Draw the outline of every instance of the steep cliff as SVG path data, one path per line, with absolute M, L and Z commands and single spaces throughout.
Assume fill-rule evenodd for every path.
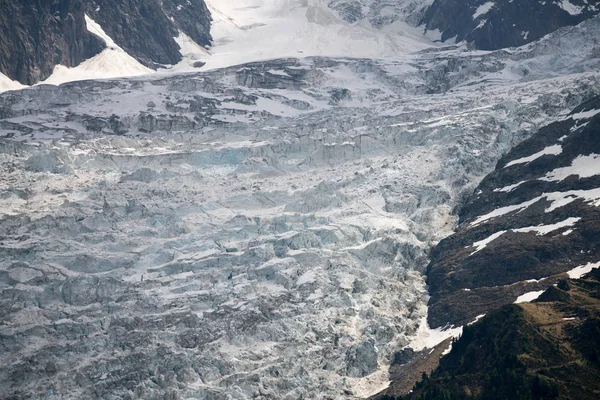
M 32 84 L 48 77 L 52 72 L 55 65 L 60 64 L 70 67 L 76 65 L 100 52 L 104 47 L 104 42 L 87 30 L 84 15 L 85 7 L 81 0 L 35 0 L 26 2 L 16 1 L 0 1 L 0 72 L 15 80 L 25 84 Z
M 175 39 L 183 31 L 201 46 L 210 45 L 210 14 L 203 0 L 191 0 L 180 6 L 171 1 L 147 0 L 56 0 L 46 1 L 36 0 L 32 2 L 14 2 L 4 1 L 0 3 L 0 72 L 12 79 L 30 85 L 43 80 L 51 75 L 56 65 L 73 67 L 101 52 L 105 46 L 102 40 L 87 30 L 85 14 L 93 18 L 118 45 L 144 65 L 155 68 L 162 64 L 175 64 L 181 60 L 180 48 Z

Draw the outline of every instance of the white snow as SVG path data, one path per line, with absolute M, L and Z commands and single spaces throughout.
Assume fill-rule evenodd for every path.
M 476 250 L 469 255 L 471 256 L 480 251 L 484 249 L 490 243 L 502 235 L 507 232 L 505 230 L 494 233 L 487 238 L 473 243 L 472 247 L 476 247 Z
M 568 204 L 578 199 L 582 199 L 584 202 L 589 203 L 596 207 L 600 207 L 600 188 L 594 188 L 596 189 L 584 190 L 575 190 L 564 192 L 554 192 L 542 195 L 541 197 L 545 197 L 553 203 L 544 212 L 550 212 L 558 208 Z
M 595 189 L 583 190 L 573 190 L 565 192 L 557 192 L 545 193 L 528 201 L 515 205 L 501 207 L 481 216 L 477 217 L 471 224 L 472 226 L 477 225 L 490 219 L 505 215 L 511 212 L 517 211 L 520 212 L 539 201 L 545 199 L 551 202 L 550 206 L 544 210 L 547 212 L 551 212 L 558 208 L 562 207 L 578 199 L 582 199 L 584 202 L 589 203 L 596 207 L 600 206 L 600 188 L 593 188 Z
M 113 40 L 110 36 L 106 34 L 99 24 L 97 23 L 91 18 L 86 14 L 85 16 L 86 26 L 87 30 L 102 39 L 108 47 L 120 48 Z
M 470 224 L 474 226 L 493 218 L 499 217 L 514 211 L 521 211 L 540 200 L 541 196 L 519 204 L 508 206 L 501 207 L 492 211 L 489 213 L 478 217 Z
M 434 329 L 430 328 L 427 322 L 427 318 L 426 316 L 421 319 L 418 330 L 415 337 L 407 347 L 409 347 L 416 351 L 420 351 L 427 348 L 433 348 L 445 340 L 452 337 L 457 339 L 462 333 L 463 327 L 452 327 L 444 329 L 440 328 Z
M 577 175 L 580 179 L 598 175 L 600 175 L 600 155 L 596 154 L 591 154 L 589 155 L 584 155 L 576 157 L 572 162 L 571 166 L 558 168 L 550 172 L 544 177 L 540 178 L 540 180 L 547 181 L 561 181 L 572 175 Z
M 494 192 L 509 192 L 515 189 L 522 184 L 528 182 L 526 181 L 520 181 L 518 183 L 501 188 L 498 188 L 494 189 Z
M 582 218 L 576 217 L 572 217 L 554 224 L 546 225 L 533 226 L 514 229 L 509 230 L 518 233 L 522 233 L 537 232 L 538 236 L 542 236 L 554 231 L 565 227 L 572 226 Z M 476 250 L 468 256 L 471 256 L 487 247 L 487 245 L 501 236 L 508 231 L 502 230 L 491 235 L 485 239 L 473 243 L 471 247 L 476 247 Z
M 586 119 L 587 119 L 591 118 L 600 113 L 600 109 L 594 109 L 592 110 L 584 111 L 574 114 L 570 115 L 569 117 L 575 120 Z
M 583 276 L 587 274 L 596 268 L 600 268 L 600 262 L 594 263 L 589 262 L 591 263 L 589 263 L 585 265 L 579 266 L 567 272 L 569 278 L 574 279 L 579 279 Z
M 542 236 L 547 234 L 551 232 L 565 227 L 572 226 L 582 218 L 576 217 L 571 217 L 559 222 L 554 224 L 546 225 L 533 226 L 515 229 L 513 229 L 514 232 L 523 233 L 533 232 L 537 232 L 538 236 Z
M 548 147 L 547 147 L 540 151 L 530 156 L 511 161 L 506 164 L 504 168 L 506 168 L 510 166 L 524 163 L 528 163 L 542 156 L 547 155 L 559 155 L 562 151 L 562 145 L 553 145 Z
M 41 83 L 50 84 L 59 84 L 72 81 L 92 79 L 104 79 L 122 77 L 146 75 L 156 72 L 144 66 L 118 46 L 115 43 L 103 30 L 96 22 L 86 15 L 86 21 L 87 29 L 98 36 L 105 41 L 107 48 L 97 55 L 87 60 L 75 67 L 69 68 L 62 65 L 57 65 L 54 69 L 53 74 Z
M 380 30 L 373 28 L 367 21 L 351 24 L 339 18 L 329 7 L 326 0 L 312 0 L 308 1 L 294 0 L 283 1 L 277 0 L 241 0 L 235 1 L 207 0 L 207 5 L 213 17 L 211 32 L 215 43 L 210 50 L 211 56 L 205 60 L 207 64 L 206 68 L 215 68 L 239 64 L 245 62 L 287 57 L 322 56 L 367 57 L 383 57 L 409 53 L 433 46 L 433 42 L 426 38 L 420 30 L 400 21 L 391 24 Z
M 528 303 L 538 298 L 544 291 L 545 290 L 540 290 L 542 291 L 534 291 L 526 293 L 520 296 L 515 300 L 514 304 L 524 303 Z
M 24 88 L 25 86 L 18 82 L 12 80 L 4 74 L 0 73 L 0 93 L 5 91 L 12 90 L 18 90 Z
M 486 314 L 485 313 L 477 316 L 476 317 L 473 321 L 470 322 L 466 325 L 472 325 L 479 321 L 481 318 L 485 317 Z M 450 353 L 452 349 L 452 341 L 447 348 L 442 352 L 442 356 L 446 355 Z M 461 331 L 459 335 L 462 334 L 462 328 Z
M 561 0 L 559 4 L 560 7 L 571 15 L 578 15 L 582 13 L 583 9 L 583 7 L 577 6 L 569 2 L 569 0 Z
M 192 39 L 188 35 L 181 31 L 179 31 L 179 35 L 174 38 L 177 43 L 180 47 L 180 53 L 184 58 L 187 57 L 194 59 L 198 59 L 200 55 L 208 56 L 210 53 L 206 49 L 199 45 Z
M 274 75 L 290 77 L 290 75 L 284 71 L 271 69 L 266 72 L 272 75 Z
M 475 319 L 467 324 L 468 325 L 472 325 L 474 324 L 484 317 L 485 317 L 486 313 L 482 313 L 484 314 L 481 314 L 475 317 Z
M 479 17 L 488 13 L 494 6 L 494 2 L 490 1 L 483 4 L 478 7 L 473 15 L 473 20 L 477 19 Z

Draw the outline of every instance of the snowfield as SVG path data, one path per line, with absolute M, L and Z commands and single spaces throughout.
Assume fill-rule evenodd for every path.
M 211 49 L 214 69 L 200 73 L 156 75 L 124 79 L 72 82 L 60 86 L 44 85 L 0 95 L 0 149 L 0 302 L 4 367 L 0 372 L 0 382 L 13 381 L 13 386 L 0 386 L 0 397 L 16 392 L 67 398 L 162 398 L 235 399 L 362 398 L 383 389 L 388 383 L 387 367 L 394 352 L 411 343 L 429 344 L 459 332 L 432 331 L 423 325 L 427 298 L 423 275 L 429 249 L 456 227 L 453 210 L 508 149 L 593 94 L 600 94 L 600 64 L 590 40 L 600 32 L 598 18 L 523 48 L 497 52 L 469 52 L 458 49 L 434 49 L 383 59 L 336 57 L 299 57 L 298 52 L 280 53 L 291 35 L 317 51 L 338 48 L 338 42 L 312 42 L 299 33 L 312 31 L 312 20 L 320 21 L 322 37 L 333 38 L 342 28 L 318 2 L 283 2 L 311 20 L 295 17 L 288 36 L 274 39 L 273 52 L 255 53 L 250 59 L 295 56 L 216 69 L 217 65 L 259 36 L 288 25 L 286 19 L 270 21 L 280 2 L 245 2 L 238 9 L 211 3 L 222 40 Z M 365 57 L 374 49 L 413 51 L 427 44 L 418 41 L 403 49 L 384 47 L 395 40 L 369 36 L 359 22 L 344 38 L 358 36 Z M 595 192 L 577 194 L 593 202 L 599 198 Z M 554 227 L 531 227 L 541 232 Z

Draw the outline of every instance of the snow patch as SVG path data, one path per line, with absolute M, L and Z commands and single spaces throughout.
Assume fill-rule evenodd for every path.
M 544 291 L 545 290 L 540 290 L 542 291 L 535 291 L 529 292 L 517 297 L 517 298 L 514 303 L 515 304 L 524 303 L 528 303 L 538 298 Z
M 25 85 L 23 85 L 17 81 L 12 80 L 4 74 L 0 73 L 0 93 L 6 91 L 13 90 L 17 90 L 21 89 L 25 87 Z
M 522 233 L 537 232 L 537 236 L 542 236 L 547 234 L 551 232 L 565 227 L 572 226 L 582 218 L 576 217 L 571 217 L 559 222 L 554 224 L 546 225 L 533 226 L 515 229 L 512 230 L 515 232 Z
M 562 153 L 562 145 L 552 145 L 530 156 L 521 158 L 510 162 L 503 167 L 506 168 L 510 166 L 524 163 L 528 163 L 536 159 L 545 155 L 557 155 Z
M 572 175 L 576 175 L 580 178 L 586 178 L 597 175 L 600 175 L 600 155 L 596 154 L 589 154 L 591 155 L 579 156 L 573 160 L 571 166 L 559 168 L 549 172 L 545 177 L 538 179 L 544 181 L 561 181 Z
M 529 182 L 527 181 L 521 181 L 517 183 L 512 185 L 506 186 L 502 188 L 498 188 L 494 189 L 494 192 L 510 192 L 518 187 L 524 183 Z
M 476 250 L 469 255 L 471 256 L 487 247 L 487 245 L 508 231 L 504 230 L 495 233 L 484 239 L 480 241 L 476 242 L 473 243 L 472 247 L 476 247 Z
M 584 8 L 584 7 L 577 6 L 569 2 L 569 0 L 562 0 L 558 5 L 565 11 L 569 13 L 571 15 L 578 15 L 582 13 Z
M 85 16 L 86 26 L 87 30 L 97 36 L 104 41 L 107 46 L 115 48 L 120 48 L 112 39 L 109 35 L 107 35 L 98 23 L 97 23 L 91 18 L 86 14 Z
M 589 119 L 600 113 L 600 109 L 595 109 L 591 110 L 585 111 L 570 115 L 569 117 L 575 120 L 585 119 Z
M 469 326 L 474 324 L 484 317 L 485 317 L 486 313 L 482 313 L 484 314 L 481 314 L 475 317 L 475 319 L 467 324 L 468 326 L 469 324 Z
M 540 200 L 542 197 L 540 196 L 520 204 L 502 207 L 496 209 L 489 213 L 479 217 L 474 220 L 471 224 L 473 226 L 477 225 L 490 219 L 505 215 L 511 212 L 517 211 L 521 211 Z
M 501 207 L 477 218 L 471 222 L 471 226 L 477 225 L 490 219 L 505 215 L 512 212 L 516 211 L 520 212 L 539 201 L 545 199 L 552 202 L 550 206 L 544 212 L 551 212 L 578 199 L 584 200 L 584 202 L 589 203 L 596 207 L 600 206 L 600 188 L 594 188 L 596 189 L 584 190 L 573 190 L 565 192 L 557 192 L 545 193 L 528 201 L 515 205 Z
M 533 226 L 521 228 L 513 229 L 509 230 L 518 233 L 522 233 L 537 232 L 537 236 L 542 236 L 554 231 L 565 227 L 572 226 L 582 218 L 576 217 L 572 217 L 554 224 L 546 225 Z M 472 247 L 476 247 L 476 250 L 468 256 L 471 256 L 487 247 L 487 245 L 501 236 L 508 231 L 502 230 L 491 235 L 485 239 L 473 243 Z
M 478 7 L 473 15 L 473 20 L 475 20 L 482 15 L 486 14 L 493 8 L 495 4 L 493 4 L 495 3 L 490 1 L 483 4 Z
M 596 262 L 598 263 L 589 263 L 585 265 L 576 267 L 571 270 L 567 272 L 569 278 L 574 279 L 579 279 L 583 276 L 587 274 L 596 268 L 600 268 L 600 262 Z
M 435 329 L 431 329 L 428 324 L 426 315 L 422 319 L 416 334 L 416 336 L 407 347 L 411 348 L 415 351 L 420 351 L 427 348 L 433 348 L 448 338 L 458 338 L 462 333 L 463 327 L 452 327 L 444 329 L 440 328 Z

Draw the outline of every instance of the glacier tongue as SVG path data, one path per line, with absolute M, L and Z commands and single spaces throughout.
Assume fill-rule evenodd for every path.
M 0 382 L 12 382 L 12 386 L 0 386 L 0 397 L 18 394 L 54 398 L 182 398 L 218 399 L 273 398 L 360 398 L 383 388 L 387 382 L 387 365 L 393 352 L 412 341 L 427 310 L 423 275 L 429 248 L 453 230 L 453 209 L 508 148 L 590 95 L 600 93 L 600 77 L 591 45 L 572 46 L 598 30 L 597 24 L 558 33 L 560 37 L 510 52 L 470 53 L 455 50 L 431 51 L 389 60 L 312 58 L 273 60 L 195 74 L 67 83 L 58 87 L 46 85 L 0 95 L 0 209 L 4 215 L 0 222 L 0 340 L 5 368 L 0 369 Z M 558 45 L 564 50 L 550 68 L 544 61 Z

